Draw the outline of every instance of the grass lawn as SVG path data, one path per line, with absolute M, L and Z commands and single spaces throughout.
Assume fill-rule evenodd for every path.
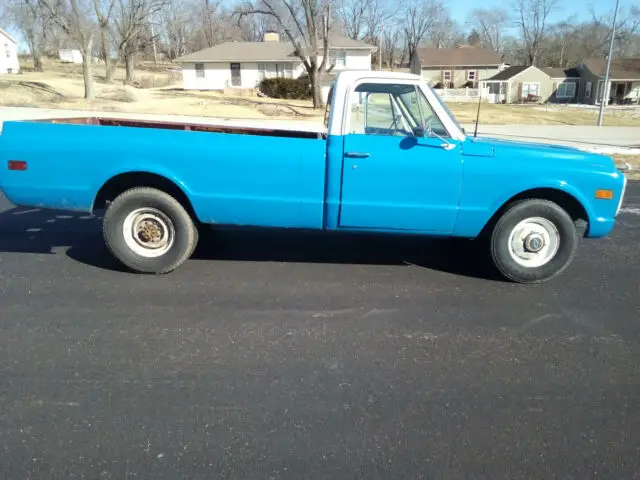
M 612 156 L 617 164 L 621 164 L 623 165 L 626 163 L 630 165 L 633 169 L 640 171 L 640 155 L 621 155 L 617 154 Z
M 95 100 L 89 101 L 83 100 L 84 88 L 81 65 L 63 64 L 57 61 L 45 60 L 45 73 L 33 72 L 29 61 L 22 61 L 23 73 L 16 75 L 3 75 L 0 79 L 0 105 L 92 110 L 129 113 L 174 114 L 231 118 L 269 118 L 320 121 L 324 114 L 324 110 L 314 110 L 310 101 L 283 100 L 260 98 L 254 93 L 235 94 L 209 91 L 182 91 L 181 76 L 177 65 L 146 63 L 137 68 L 133 85 L 124 85 L 125 70 L 119 66 L 115 71 L 114 82 L 106 84 L 104 65 L 93 65 Z M 480 124 L 541 124 L 564 125 L 596 125 L 597 109 L 560 106 L 528 105 L 501 105 L 482 103 L 480 118 Z M 629 126 L 640 126 L 640 108 L 606 109 L 604 125 Z M 475 123 L 477 104 L 449 102 L 448 106 L 461 123 Z
M 598 111 L 596 107 L 584 108 L 556 105 L 505 105 L 482 103 L 480 113 L 480 124 L 521 124 L 596 125 Z M 640 126 L 640 107 L 635 108 L 615 109 L 605 109 L 604 125 L 613 126 Z M 475 123 L 477 110 L 477 103 L 452 102 L 447 104 L 452 112 L 461 123 Z

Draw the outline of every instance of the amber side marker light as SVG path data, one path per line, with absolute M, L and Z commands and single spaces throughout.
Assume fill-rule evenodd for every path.
M 27 170 L 27 163 L 24 161 L 23 161 L 12 160 L 8 161 L 8 170 L 20 171 L 24 171 Z
M 595 198 L 600 199 L 612 199 L 613 197 L 613 191 L 611 190 L 606 190 L 600 189 L 595 191 Z

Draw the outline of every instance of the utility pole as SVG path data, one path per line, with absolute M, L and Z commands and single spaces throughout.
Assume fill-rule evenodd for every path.
M 156 40 L 154 32 L 154 27 L 153 18 L 151 15 L 151 23 L 150 21 L 151 29 L 152 41 L 153 45 L 154 63 L 157 64 L 157 57 Z
M 382 48 L 383 40 L 384 28 L 384 24 L 382 24 L 381 27 L 381 32 L 379 38 L 379 48 L 378 52 L 379 68 L 380 72 L 382 69 Z
M 611 32 L 611 36 L 607 61 L 602 95 L 600 99 L 600 105 L 598 118 L 597 123 L 598 126 L 602 126 L 604 109 L 605 103 L 605 99 L 608 99 L 609 95 L 608 87 L 611 63 L 612 61 L 613 51 L 615 36 L 616 26 L 616 22 L 619 5 L 619 0 L 616 0 L 616 4 L 614 12 L 613 22 Z

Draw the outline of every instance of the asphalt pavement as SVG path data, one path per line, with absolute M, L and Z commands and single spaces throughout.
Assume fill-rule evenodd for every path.
M 544 285 L 514 285 L 496 277 L 472 242 L 265 232 L 222 232 L 205 240 L 192 260 L 172 274 L 155 277 L 122 272 L 103 247 L 98 219 L 73 213 L 16 208 L 0 197 L 0 478 L 5 479 L 374 479 L 521 479 L 633 479 L 640 475 L 640 184 L 632 182 L 614 232 L 606 239 L 584 241 L 573 265 L 564 276 Z

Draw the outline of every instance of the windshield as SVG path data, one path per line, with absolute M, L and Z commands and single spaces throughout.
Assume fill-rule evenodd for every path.
M 437 94 L 431 86 L 427 85 L 426 85 L 431 91 L 445 110 L 451 119 L 452 121 L 461 132 L 464 132 L 463 128 L 459 123 L 458 121 L 449 109 L 445 102 L 441 99 L 440 95 Z

